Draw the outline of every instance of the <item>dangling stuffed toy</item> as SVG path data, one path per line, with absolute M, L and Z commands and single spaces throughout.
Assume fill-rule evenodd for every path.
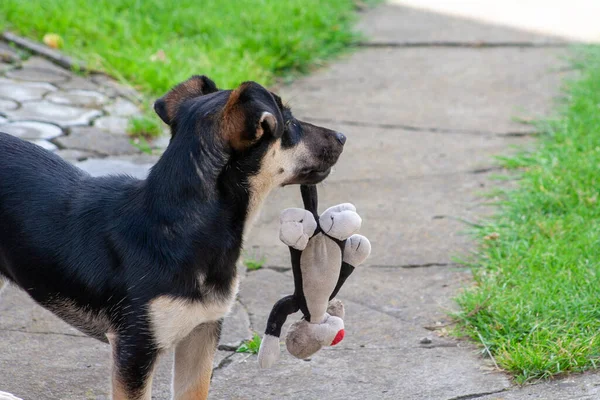
M 303 314 L 303 319 L 291 325 L 286 338 L 286 347 L 291 354 L 298 358 L 307 358 L 325 346 L 335 345 L 344 338 L 344 308 L 342 302 L 334 298 L 354 268 L 363 262 L 370 255 L 371 245 L 367 238 L 356 233 L 360 228 L 362 221 L 352 204 L 346 203 L 327 209 L 320 217 L 317 213 L 318 200 L 316 186 L 301 185 L 301 190 L 305 209 L 291 208 L 283 211 L 280 218 L 280 239 L 289 246 L 291 257 L 295 289 L 294 294 L 284 297 L 277 302 L 270 313 L 258 357 L 260 367 L 268 368 L 278 359 L 280 350 L 279 339 L 282 327 L 289 315 L 300 310 Z

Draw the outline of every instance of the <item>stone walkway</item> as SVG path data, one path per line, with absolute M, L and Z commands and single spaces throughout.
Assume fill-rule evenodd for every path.
M 291 103 L 297 116 L 338 129 L 348 135 L 347 148 L 334 174 L 320 187 L 321 207 L 346 201 L 355 203 L 364 220 L 363 233 L 372 240 L 373 256 L 351 276 L 339 296 L 347 305 L 346 339 L 333 349 L 325 349 L 306 362 L 294 359 L 282 351 L 283 358 L 270 370 L 258 370 L 255 356 L 230 351 L 255 331 L 262 332 L 272 304 L 293 289 L 287 249 L 277 240 L 277 222 L 280 209 L 300 204 L 298 188 L 284 188 L 271 195 L 246 249 L 251 257 L 267 259 L 263 269 L 245 272 L 238 301 L 226 324 L 213 379 L 211 399 L 489 399 L 591 399 L 600 396 L 600 376 L 589 374 L 517 389 L 473 343 L 448 338 L 446 313 L 453 308 L 452 296 L 471 283 L 470 273 L 452 258 L 473 248 L 464 221 L 474 221 L 491 212 L 480 194 L 495 185 L 489 178 L 498 170 L 491 157 L 509 151 L 510 145 L 528 145 L 533 127 L 516 122 L 550 114 L 562 80 L 569 73 L 562 58 L 568 54 L 563 40 L 393 5 L 383 5 L 363 15 L 360 27 L 372 40 L 352 55 L 280 90 L 283 98 Z M 136 112 L 127 95 L 106 78 L 82 79 L 33 56 L 18 68 L 12 63 L 0 63 L 0 129 L 42 144 L 94 174 L 125 171 L 142 177 L 156 157 L 140 155 L 124 136 L 124 117 Z M 27 399 L 108 399 L 108 347 L 79 333 L 31 302 L 23 293 L 9 288 L 0 301 L 0 389 Z M 155 399 L 169 398 L 170 356 L 161 361 L 154 387 Z

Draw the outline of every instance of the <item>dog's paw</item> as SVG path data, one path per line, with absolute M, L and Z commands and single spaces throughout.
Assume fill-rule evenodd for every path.
M 346 243 L 344 248 L 342 260 L 352 266 L 356 267 L 364 262 L 371 252 L 371 245 L 368 239 L 363 236 L 358 234 L 354 234 L 346 240 Z
M 317 227 L 317 224 L 313 215 L 308 210 L 297 208 L 290 208 L 283 211 L 280 216 L 280 231 L 279 236 L 281 241 L 287 245 L 298 250 L 304 250 L 306 247 L 310 238 L 314 233 Z
M 360 229 L 362 223 L 362 219 L 356 212 L 356 208 L 351 203 L 346 203 L 328 208 L 320 217 L 319 220 L 320 226 L 327 235 L 339 240 L 345 240 Z
M 260 368 L 269 368 L 278 360 L 280 351 L 279 338 L 271 335 L 265 334 L 262 340 L 258 355 L 258 362 Z

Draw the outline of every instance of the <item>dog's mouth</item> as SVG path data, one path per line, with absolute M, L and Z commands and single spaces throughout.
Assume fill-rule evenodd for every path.
M 284 183 L 282 186 L 293 184 L 317 184 L 321 182 L 331 174 L 332 167 L 325 167 L 323 168 L 302 168 L 297 174 L 294 178 L 289 181 Z

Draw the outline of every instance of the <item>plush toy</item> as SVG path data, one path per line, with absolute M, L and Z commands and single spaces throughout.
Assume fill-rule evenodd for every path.
M 289 315 L 300 310 L 303 314 L 303 319 L 293 324 L 288 331 L 286 339 L 286 347 L 291 354 L 298 358 L 307 358 L 325 346 L 334 345 L 340 342 L 344 336 L 344 308 L 341 301 L 334 299 L 343 284 L 356 267 L 370 255 L 371 245 L 367 238 L 356 233 L 360 228 L 362 221 L 352 204 L 347 203 L 328 208 L 320 217 L 317 213 L 318 200 L 316 186 L 301 185 L 301 190 L 305 209 L 291 208 L 283 211 L 280 218 L 280 239 L 289 246 L 291 257 L 295 289 L 294 293 L 279 300 L 274 306 L 269 316 L 265 332 L 258 355 L 259 367 L 268 368 L 278 359 L 280 350 L 279 341 L 282 327 Z

